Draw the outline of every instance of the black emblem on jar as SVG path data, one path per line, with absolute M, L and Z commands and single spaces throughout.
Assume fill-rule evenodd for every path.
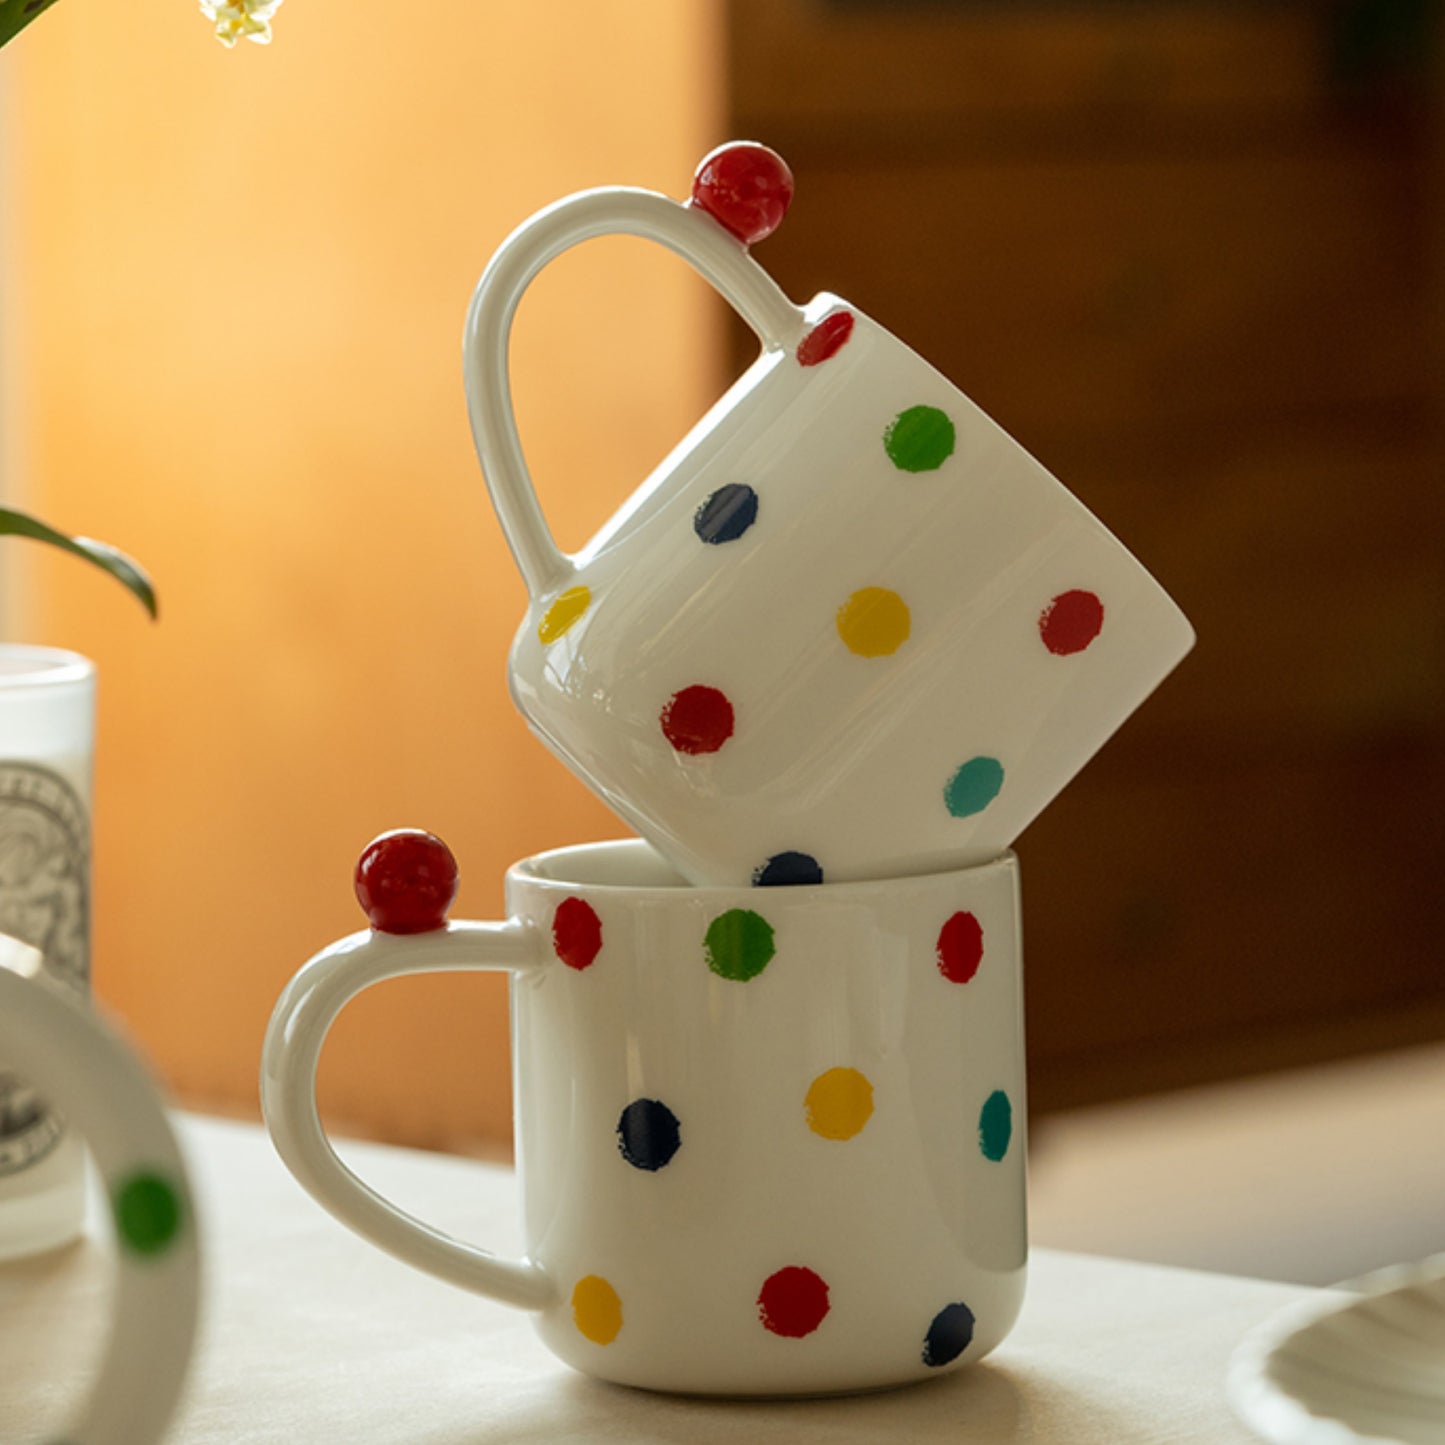
M 83 800 L 64 776 L 28 762 L 0 761 L 0 933 L 40 953 L 46 973 L 83 996 L 88 986 L 90 841 L 88 816 Z M 46 1156 L 61 1138 L 63 1126 L 22 1078 L 0 1072 L 0 1176 L 16 1173 Z

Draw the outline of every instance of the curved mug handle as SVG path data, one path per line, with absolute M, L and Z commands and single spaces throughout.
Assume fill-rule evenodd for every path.
M 4 938 L 0 952 L 0 1058 L 36 1088 L 87 1145 L 106 1192 L 115 1226 L 118 1267 L 108 1341 L 89 1395 L 55 1445 L 153 1445 L 166 1433 L 182 1390 L 195 1341 L 200 1289 L 196 1220 L 184 1160 L 155 1085 L 136 1054 L 101 1018 L 46 976 L 39 953 Z
M 542 966 L 544 957 L 534 925 L 513 919 L 504 923 L 458 921 L 426 933 L 397 934 L 369 931 L 350 935 L 318 953 L 292 978 L 275 1006 L 263 1046 L 260 1088 L 263 1116 L 276 1148 L 295 1178 L 335 1217 L 365 1239 L 404 1262 L 461 1287 L 523 1309 L 541 1309 L 557 1298 L 556 1286 L 540 1266 L 528 1260 L 507 1260 L 443 1234 L 389 1202 L 344 1165 L 325 1134 L 316 1104 L 316 1073 L 324 1040 L 343 1007 L 362 990 L 385 979 L 423 973 L 498 970 L 521 974 Z
M 607 187 L 578 193 L 543 209 L 512 233 L 493 256 L 474 291 L 464 332 L 464 374 L 472 433 L 495 510 L 533 601 L 555 592 L 576 569 L 570 557 L 562 552 L 548 530 L 522 453 L 511 398 L 508 346 L 515 310 L 525 289 L 549 262 L 580 241 L 609 234 L 629 234 L 657 241 L 683 258 L 730 303 L 770 351 L 795 345 L 806 328 L 805 316 L 749 254 L 747 248 L 706 212 L 660 193 L 635 188 Z

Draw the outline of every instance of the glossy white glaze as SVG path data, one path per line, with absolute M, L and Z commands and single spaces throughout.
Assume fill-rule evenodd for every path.
M 37 969 L 27 977 L 0 966 L 0 1055 L 24 1074 L 65 1117 L 70 1129 L 87 1142 L 116 1219 L 117 1276 L 110 1333 L 98 1373 L 68 1429 L 55 1431 L 54 1438 L 68 1445 L 151 1445 L 165 1434 L 183 1385 L 191 1355 L 198 1313 L 199 1275 L 196 1225 L 185 1166 L 157 1090 L 132 1050 L 83 1003 Z M 124 1219 L 139 1221 L 128 1235 Z
M 1007 1333 L 1020 1307 L 1025 1272 L 1024 1081 L 1016 861 L 1011 857 L 967 871 L 891 882 L 760 889 L 692 889 L 639 840 L 560 850 L 514 866 L 506 880 L 510 921 L 406 938 L 357 935 L 318 956 L 294 980 L 274 1015 L 264 1051 L 262 1102 L 280 1152 L 308 1189 L 347 1223 L 400 1257 L 478 1291 L 535 1309 L 540 1335 L 557 1355 L 584 1372 L 653 1389 L 731 1395 L 805 1394 L 873 1388 L 924 1378 L 983 1356 Z M 378 978 L 436 967 L 512 969 L 516 1131 L 528 1260 L 478 1267 L 471 1247 L 445 1241 L 385 1203 L 337 1164 L 314 1121 L 314 1069 L 324 1027 L 345 999 Z M 766 1281 L 807 1271 L 826 1289 L 826 1313 L 794 1336 L 764 1325 L 762 1299 L 777 1305 Z M 983 956 L 966 982 L 948 978 L 940 965 L 940 930 L 964 912 L 977 920 Z M 746 955 L 751 977 L 725 977 L 729 958 Z M 739 909 L 766 924 L 716 923 Z M 972 1338 L 962 1343 L 959 1306 L 973 1316 Z M 600 948 L 589 944 L 584 908 L 596 919 Z M 852 1070 L 840 1100 L 825 1089 Z
M 1141 566 L 1055 478 L 924 360 L 849 304 L 827 293 L 797 309 L 732 237 L 700 212 L 649 192 L 594 190 L 550 207 L 506 241 L 478 284 L 466 327 L 465 364 L 473 430 L 493 499 L 532 597 L 509 662 L 513 697 L 540 738 L 695 884 L 745 884 L 777 853 L 807 853 L 831 880 L 906 875 L 982 862 L 1005 849 L 1193 645 L 1190 624 Z M 740 311 L 764 344 L 761 356 L 578 555 L 564 556 L 548 534 L 521 453 L 510 403 L 507 348 L 512 316 L 525 285 L 567 245 L 614 230 L 651 237 L 689 259 Z M 673 747 L 659 721 L 675 694 L 701 686 L 727 697 L 735 726 L 717 750 L 695 755 Z M 894 594 L 907 607 L 907 636 L 886 653 L 857 654 L 844 642 L 839 618 L 852 597 L 871 588 Z M 908 471 L 894 461 L 884 438 L 904 411 L 935 407 L 953 425 L 954 447 L 937 465 Z M 1041 640 L 1040 618 L 1057 596 L 1084 589 L 1103 603 L 1103 631 L 1076 655 L 1055 655 Z M 980 757 L 1003 771 L 1002 791 L 975 812 L 950 810 L 948 786 L 961 766 Z M 735 536 L 704 540 L 702 514 L 721 488 L 751 488 L 754 519 Z M 826 361 L 801 365 L 798 342 L 839 311 L 852 313 L 852 334 Z M 561 629 L 556 608 L 584 588 L 587 604 Z

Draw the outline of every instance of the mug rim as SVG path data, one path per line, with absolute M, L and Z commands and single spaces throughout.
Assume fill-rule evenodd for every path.
M 976 879 L 992 871 L 1017 871 L 1017 854 L 1010 848 L 989 860 L 962 867 L 876 878 L 765 887 L 755 884 L 691 885 L 652 843 L 641 837 L 626 837 L 560 846 L 531 855 L 512 864 L 507 871 L 506 882 L 533 888 L 659 899 L 756 896 L 761 892 L 781 893 L 791 899 L 825 896 L 834 900 L 862 898 L 884 890 L 966 877 Z M 652 870 L 650 880 L 636 883 L 585 875 L 587 864 L 602 864 L 608 873 L 628 864 Z
M 95 665 L 88 657 L 72 650 L 43 645 L 3 642 L 0 646 L 0 691 L 22 691 L 87 684 L 94 678 Z

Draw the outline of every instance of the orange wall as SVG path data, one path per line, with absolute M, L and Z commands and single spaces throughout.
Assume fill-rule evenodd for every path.
M 505 695 L 505 654 L 525 601 L 473 458 L 460 385 L 459 336 L 469 292 L 492 249 L 529 212 L 573 189 L 616 180 L 685 194 L 694 162 L 717 141 L 723 79 L 716 0 L 559 0 L 546 4 L 292 0 L 277 16 L 273 47 L 221 50 L 192 3 L 114 7 L 74 0 L 43 18 L 1 57 L 0 151 L 8 174 L 5 318 L 8 493 L 56 523 L 124 545 L 153 569 L 163 610 L 155 627 L 114 584 L 71 561 L 5 543 L 0 565 L 27 581 L 8 635 L 84 649 L 100 662 L 94 964 L 97 989 L 185 1101 L 252 1110 L 261 1033 L 281 985 L 314 948 L 363 924 L 349 887 L 352 862 L 370 836 L 393 825 L 427 826 L 450 840 L 464 871 L 457 916 L 496 916 L 505 864 L 533 850 L 625 831 L 530 736 Z M 637 241 L 602 241 L 556 263 L 523 304 L 512 354 L 522 436 L 564 546 L 583 541 L 718 390 L 719 318 L 703 287 L 674 259 Z M 479 977 L 384 984 L 340 1021 L 323 1073 L 323 1101 L 336 1121 L 432 1144 L 505 1137 L 509 1123 L 504 980 Z

